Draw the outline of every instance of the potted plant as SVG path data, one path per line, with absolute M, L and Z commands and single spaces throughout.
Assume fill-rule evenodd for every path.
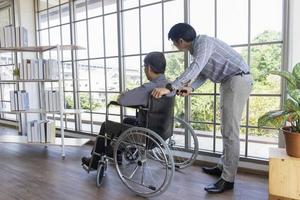
M 17 66 L 14 70 L 13 68 L 13 78 L 14 80 L 18 80 L 20 77 L 20 71 L 18 67 Z
M 284 103 L 282 110 L 272 111 L 266 113 L 258 119 L 258 126 L 260 127 L 265 126 L 269 126 L 279 128 L 281 128 L 285 138 L 286 148 L 287 154 L 291 156 L 300 158 L 300 62 L 294 66 L 294 67 L 292 72 L 282 71 L 271 71 L 270 74 L 278 75 L 284 78 L 287 82 L 287 92 L 288 96 Z

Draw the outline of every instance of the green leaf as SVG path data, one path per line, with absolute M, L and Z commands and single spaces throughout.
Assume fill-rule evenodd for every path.
M 285 103 L 284 107 L 285 111 L 300 111 L 300 109 L 299 105 L 294 99 L 290 98 L 288 98 L 285 102 Z
M 297 63 L 294 67 L 292 73 L 293 75 L 296 79 L 298 82 L 300 79 L 300 63 Z
M 290 85 L 289 87 L 292 89 L 292 88 L 296 89 L 297 88 L 297 84 L 296 79 L 293 75 L 292 73 L 285 71 L 270 71 L 270 74 L 278 75 L 286 79 Z
M 294 100 L 300 104 L 300 89 L 295 89 L 297 90 L 289 90 L 288 93 Z
M 267 126 L 276 128 L 280 128 L 286 121 L 287 120 L 290 113 L 285 111 L 272 111 L 265 113 L 263 116 L 259 117 L 258 122 L 258 126 L 260 127 Z

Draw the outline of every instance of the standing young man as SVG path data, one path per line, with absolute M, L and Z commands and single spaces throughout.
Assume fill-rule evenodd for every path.
M 251 92 L 253 81 L 249 67 L 244 61 L 242 57 L 235 50 L 225 43 L 215 38 L 204 35 L 197 35 L 193 27 L 185 23 L 178 23 L 171 28 L 168 34 L 168 38 L 172 40 L 174 45 L 180 50 L 189 51 L 193 57 L 193 61 L 187 69 L 174 81 L 166 85 L 165 88 L 157 88 L 153 90 L 152 95 L 157 98 L 170 93 L 174 90 L 185 91 L 180 93 L 182 96 L 186 96 L 199 87 L 208 79 L 215 83 L 221 83 L 220 88 L 221 129 L 223 144 L 223 154 L 217 166 L 210 168 L 204 167 L 203 170 L 207 174 L 220 176 L 220 178 L 216 183 L 206 186 L 205 190 L 210 193 L 220 193 L 233 188 L 238 165 L 240 148 L 239 129 L 243 109 Z M 185 86 L 191 82 L 191 86 Z

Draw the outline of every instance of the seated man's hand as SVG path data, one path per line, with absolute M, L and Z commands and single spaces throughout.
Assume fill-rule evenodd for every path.
M 156 88 L 152 91 L 151 95 L 155 98 L 161 98 L 161 97 L 170 93 L 170 90 L 166 88 Z
M 189 95 L 193 90 L 192 87 L 184 87 L 180 88 L 180 89 L 176 91 L 176 94 L 184 97 Z

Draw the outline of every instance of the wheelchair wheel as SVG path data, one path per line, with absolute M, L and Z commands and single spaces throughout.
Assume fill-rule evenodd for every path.
M 190 125 L 180 118 L 174 117 L 174 125 L 173 136 L 169 138 L 166 142 L 173 155 L 173 157 L 174 163 L 176 168 L 181 169 L 185 168 L 191 165 L 196 159 L 198 152 L 198 142 L 197 137 L 193 129 Z M 152 150 L 153 156 L 154 156 L 158 159 L 162 158 L 160 154 L 155 149 Z
M 172 154 L 164 140 L 157 134 L 149 129 L 138 127 L 133 127 L 123 132 L 116 142 L 114 150 L 114 159 L 119 177 L 128 188 L 139 196 L 148 197 L 152 197 L 161 194 L 167 189 L 173 178 L 175 168 Z M 157 159 L 153 157 L 151 152 L 154 148 L 160 153 L 161 159 Z M 120 151 L 121 153 L 122 163 L 120 161 Z M 119 156 L 116 153 L 119 152 Z
M 99 162 L 98 169 L 97 168 L 97 173 L 96 186 L 99 187 L 100 187 L 103 182 L 103 181 L 105 174 L 106 166 L 105 166 L 106 164 L 102 162 Z

